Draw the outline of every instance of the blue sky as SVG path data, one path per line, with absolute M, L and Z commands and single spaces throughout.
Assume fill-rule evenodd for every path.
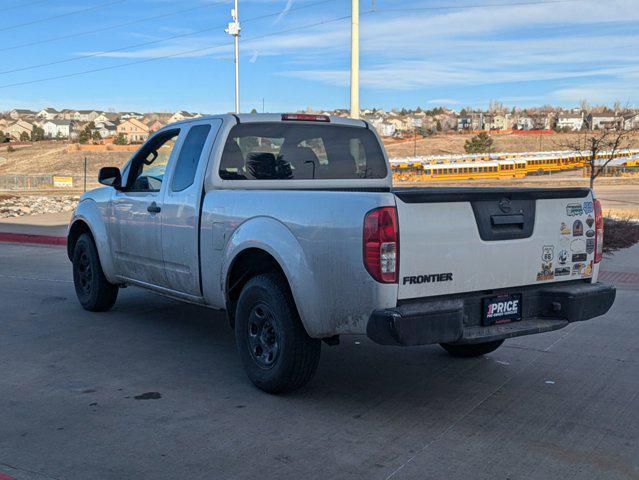
M 592 104 L 613 103 L 639 105 L 639 2 L 635 0 L 576 0 L 523 5 L 527 0 L 361 0 L 361 103 L 363 107 L 485 107 L 493 98 L 507 105 L 536 106 L 547 104 L 575 106 L 584 98 Z M 0 110 L 12 108 L 40 108 L 44 106 L 149 111 L 170 111 L 181 109 L 211 113 L 230 111 L 233 107 L 232 39 L 223 32 L 230 17 L 231 1 L 201 0 L 0 0 Z M 350 0 L 240 0 L 242 110 L 262 109 L 262 98 L 267 111 L 292 111 L 309 106 L 318 109 L 347 108 L 349 103 L 348 77 L 350 49 Z M 18 84 L 89 70 L 97 72 L 41 82 Z M 482 8 L 440 8 L 478 5 Z M 109 68 L 135 62 L 142 62 L 118 68 Z M 43 67 L 29 67 L 63 61 Z

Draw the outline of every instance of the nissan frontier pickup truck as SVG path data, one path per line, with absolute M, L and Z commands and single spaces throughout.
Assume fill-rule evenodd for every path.
M 291 392 L 309 382 L 318 366 L 322 342 L 335 345 L 342 335 L 366 335 L 377 344 L 403 346 L 439 344 L 453 356 L 472 357 L 493 352 L 508 338 L 551 331 L 607 313 L 615 298 L 615 287 L 597 281 L 603 246 L 602 208 L 589 188 L 393 188 L 391 171 L 385 151 L 372 125 L 362 120 L 303 114 L 226 114 L 188 120 L 163 127 L 145 142 L 122 169 L 105 166 L 98 175 L 103 186 L 84 194 L 71 220 L 67 246 L 78 300 L 87 311 L 104 311 L 114 306 L 120 287 L 139 286 L 175 299 L 225 311 L 235 334 L 237 348 L 248 377 L 258 388 L 271 393 Z

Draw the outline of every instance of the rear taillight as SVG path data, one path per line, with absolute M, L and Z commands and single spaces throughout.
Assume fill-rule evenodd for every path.
M 601 204 L 599 200 L 595 199 L 594 202 L 595 223 L 595 252 L 594 263 L 599 263 L 602 259 L 603 254 L 604 226 L 604 221 L 603 217 Z
M 367 213 L 364 220 L 363 249 L 365 267 L 374 279 L 383 283 L 397 283 L 399 267 L 399 234 L 397 216 L 397 211 L 395 207 L 381 207 Z

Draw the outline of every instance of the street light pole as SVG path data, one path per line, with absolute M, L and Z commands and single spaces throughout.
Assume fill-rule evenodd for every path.
M 350 116 L 353 118 L 360 118 L 359 93 L 359 0 L 352 0 L 351 31 L 351 76 L 350 95 L 351 101 Z
M 234 55 L 235 69 L 235 113 L 240 113 L 239 73 L 239 37 L 241 29 L 239 19 L 238 0 L 234 0 L 234 9 L 231 10 L 232 22 L 229 23 L 226 32 L 226 33 L 234 37 L 235 57 Z

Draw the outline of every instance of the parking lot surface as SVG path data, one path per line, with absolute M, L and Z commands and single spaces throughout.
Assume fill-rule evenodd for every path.
M 0 244 L 0 472 L 14 479 L 284 479 L 366 478 L 373 479 L 638 479 L 639 471 L 639 288 L 620 284 L 615 305 L 607 315 L 551 333 L 509 340 L 494 353 L 477 359 L 453 359 L 437 346 L 414 348 L 381 347 L 361 337 L 344 337 L 340 346 L 324 346 L 317 375 L 307 388 L 289 396 L 270 396 L 254 388 L 245 377 L 224 314 L 176 302 L 133 288 L 123 289 L 114 310 L 102 314 L 83 311 L 76 300 L 64 248 Z

